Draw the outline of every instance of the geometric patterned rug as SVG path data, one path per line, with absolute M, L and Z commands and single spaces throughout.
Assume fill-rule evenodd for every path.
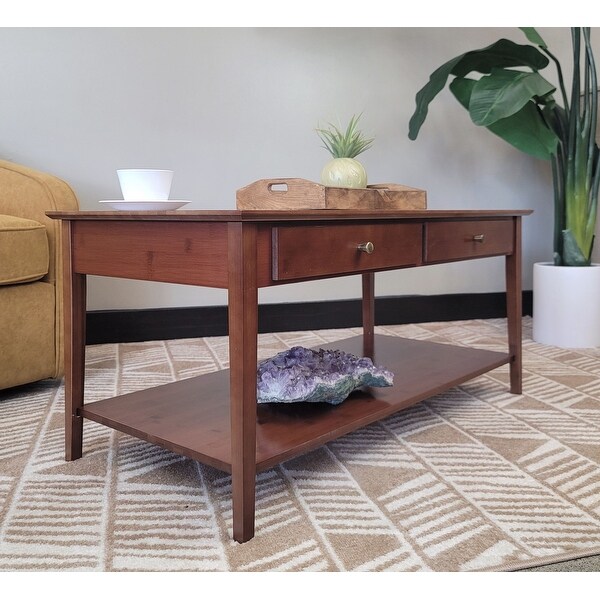
M 230 475 L 86 420 L 83 459 L 68 463 L 63 460 L 63 382 L 48 381 L 0 392 L 0 571 L 506 571 L 600 553 L 600 349 L 564 350 L 531 342 L 531 320 L 524 318 L 524 395 L 509 394 L 507 365 L 258 475 L 257 483 L 256 537 L 243 545 L 231 541 Z M 89 346 L 86 361 L 86 402 L 165 383 L 227 367 L 227 337 Z M 376 327 L 381 334 L 500 350 L 506 348 L 506 321 L 502 319 Z M 260 334 L 258 358 L 265 358 L 293 345 L 316 346 L 361 333 L 356 329 Z

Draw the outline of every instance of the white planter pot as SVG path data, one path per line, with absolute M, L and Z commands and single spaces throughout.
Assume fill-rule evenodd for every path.
M 589 267 L 573 267 L 555 266 L 551 263 L 535 263 L 533 274 L 533 338 L 535 342 L 566 348 L 586 348 L 600 346 L 600 264 L 594 264 Z
M 367 174 L 362 164 L 355 159 L 349 158 L 334 158 L 327 163 L 323 168 L 321 174 L 321 183 L 326 186 L 331 187 L 353 188 L 357 189 L 366 188 L 367 184 Z

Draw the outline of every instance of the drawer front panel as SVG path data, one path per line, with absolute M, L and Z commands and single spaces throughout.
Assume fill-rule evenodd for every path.
M 74 255 L 73 266 L 75 272 L 96 275 L 152 281 L 208 286 L 226 289 L 228 285 L 227 270 L 223 266 L 223 257 L 227 257 L 227 223 L 209 223 L 154 221 L 120 221 L 114 220 L 106 221 L 82 220 L 72 222 Z
M 422 225 L 418 223 L 373 223 L 375 224 L 321 225 L 278 227 L 273 227 L 273 280 L 277 281 L 327 276 L 373 270 L 380 270 L 422 264 Z M 358 249 L 362 243 L 371 253 Z
M 513 223 L 512 219 L 502 220 L 456 221 L 426 223 L 425 228 L 426 241 L 425 246 L 425 263 L 435 263 L 480 257 L 512 254 L 514 245 L 513 236 Z

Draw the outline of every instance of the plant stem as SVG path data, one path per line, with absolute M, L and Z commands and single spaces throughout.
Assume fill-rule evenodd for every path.
M 567 163 L 565 187 L 565 211 L 566 215 L 565 229 L 569 229 L 578 240 L 578 236 L 575 232 L 579 230 L 575 217 L 579 212 L 578 207 L 578 154 L 579 112 L 579 104 L 578 100 L 580 85 L 580 33 L 579 28 L 571 28 L 573 59 L 573 69 L 571 93 L 571 102 L 569 116 L 569 132 L 567 146 Z
M 554 212 L 555 216 L 554 223 L 554 263 L 558 266 L 562 265 L 563 247 L 563 239 L 562 232 L 565 227 L 564 218 L 564 178 L 565 176 L 563 162 L 562 151 L 559 147 L 556 154 L 553 155 L 551 160 L 554 196 Z
M 586 64 L 589 68 L 589 86 L 585 100 L 589 105 L 590 126 L 588 142 L 588 162 L 587 166 L 588 170 L 588 216 L 587 227 L 591 240 L 590 255 L 592 249 L 595 231 L 595 225 L 597 216 L 598 200 L 598 191 L 600 180 L 600 169 L 598 151 L 596 140 L 597 119 L 598 89 L 596 68 L 590 38 L 590 28 L 584 28 L 584 35 L 586 50 Z
M 564 82 L 562 70 L 560 63 L 556 57 L 546 48 L 540 47 L 540 48 L 554 63 L 556 68 L 559 81 L 559 85 L 561 92 L 562 97 L 565 111 L 569 112 L 569 105 L 568 98 L 565 87 Z
M 586 50 L 586 67 L 589 72 L 589 87 L 586 79 L 586 90 L 584 102 L 587 106 L 591 101 L 591 105 L 589 108 L 590 128 L 588 144 L 588 173 L 593 174 L 593 163 L 595 156 L 595 151 L 596 143 L 595 139 L 597 120 L 597 94 L 598 96 L 596 67 L 590 40 L 590 32 L 589 28 L 584 28 L 584 35 Z

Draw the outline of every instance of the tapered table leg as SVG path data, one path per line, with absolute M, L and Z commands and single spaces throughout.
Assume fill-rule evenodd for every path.
M 73 224 L 69 221 L 63 221 L 62 229 L 63 243 L 63 290 L 64 312 L 64 350 L 65 372 L 65 457 L 67 461 L 76 460 L 82 456 L 83 419 L 79 413 L 84 399 L 86 292 L 86 276 L 73 272 L 72 257 L 72 228 Z
M 362 314 L 363 336 L 363 355 L 368 357 L 373 358 L 374 348 L 374 280 L 375 276 L 374 273 L 366 273 L 362 275 Z
M 257 359 L 257 320 L 258 298 L 256 276 L 256 225 L 233 222 L 228 224 L 228 257 L 229 281 L 228 288 L 230 376 L 230 401 L 232 469 L 233 537 L 237 542 L 246 542 L 254 536 L 256 459 L 256 381 Z
M 522 294 L 521 241 L 521 217 L 513 217 L 514 229 L 514 250 L 512 254 L 506 256 L 506 279 L 507 301 L 508 344 L 511 357 L 510 368 L 510 393 L 522 394 Z

